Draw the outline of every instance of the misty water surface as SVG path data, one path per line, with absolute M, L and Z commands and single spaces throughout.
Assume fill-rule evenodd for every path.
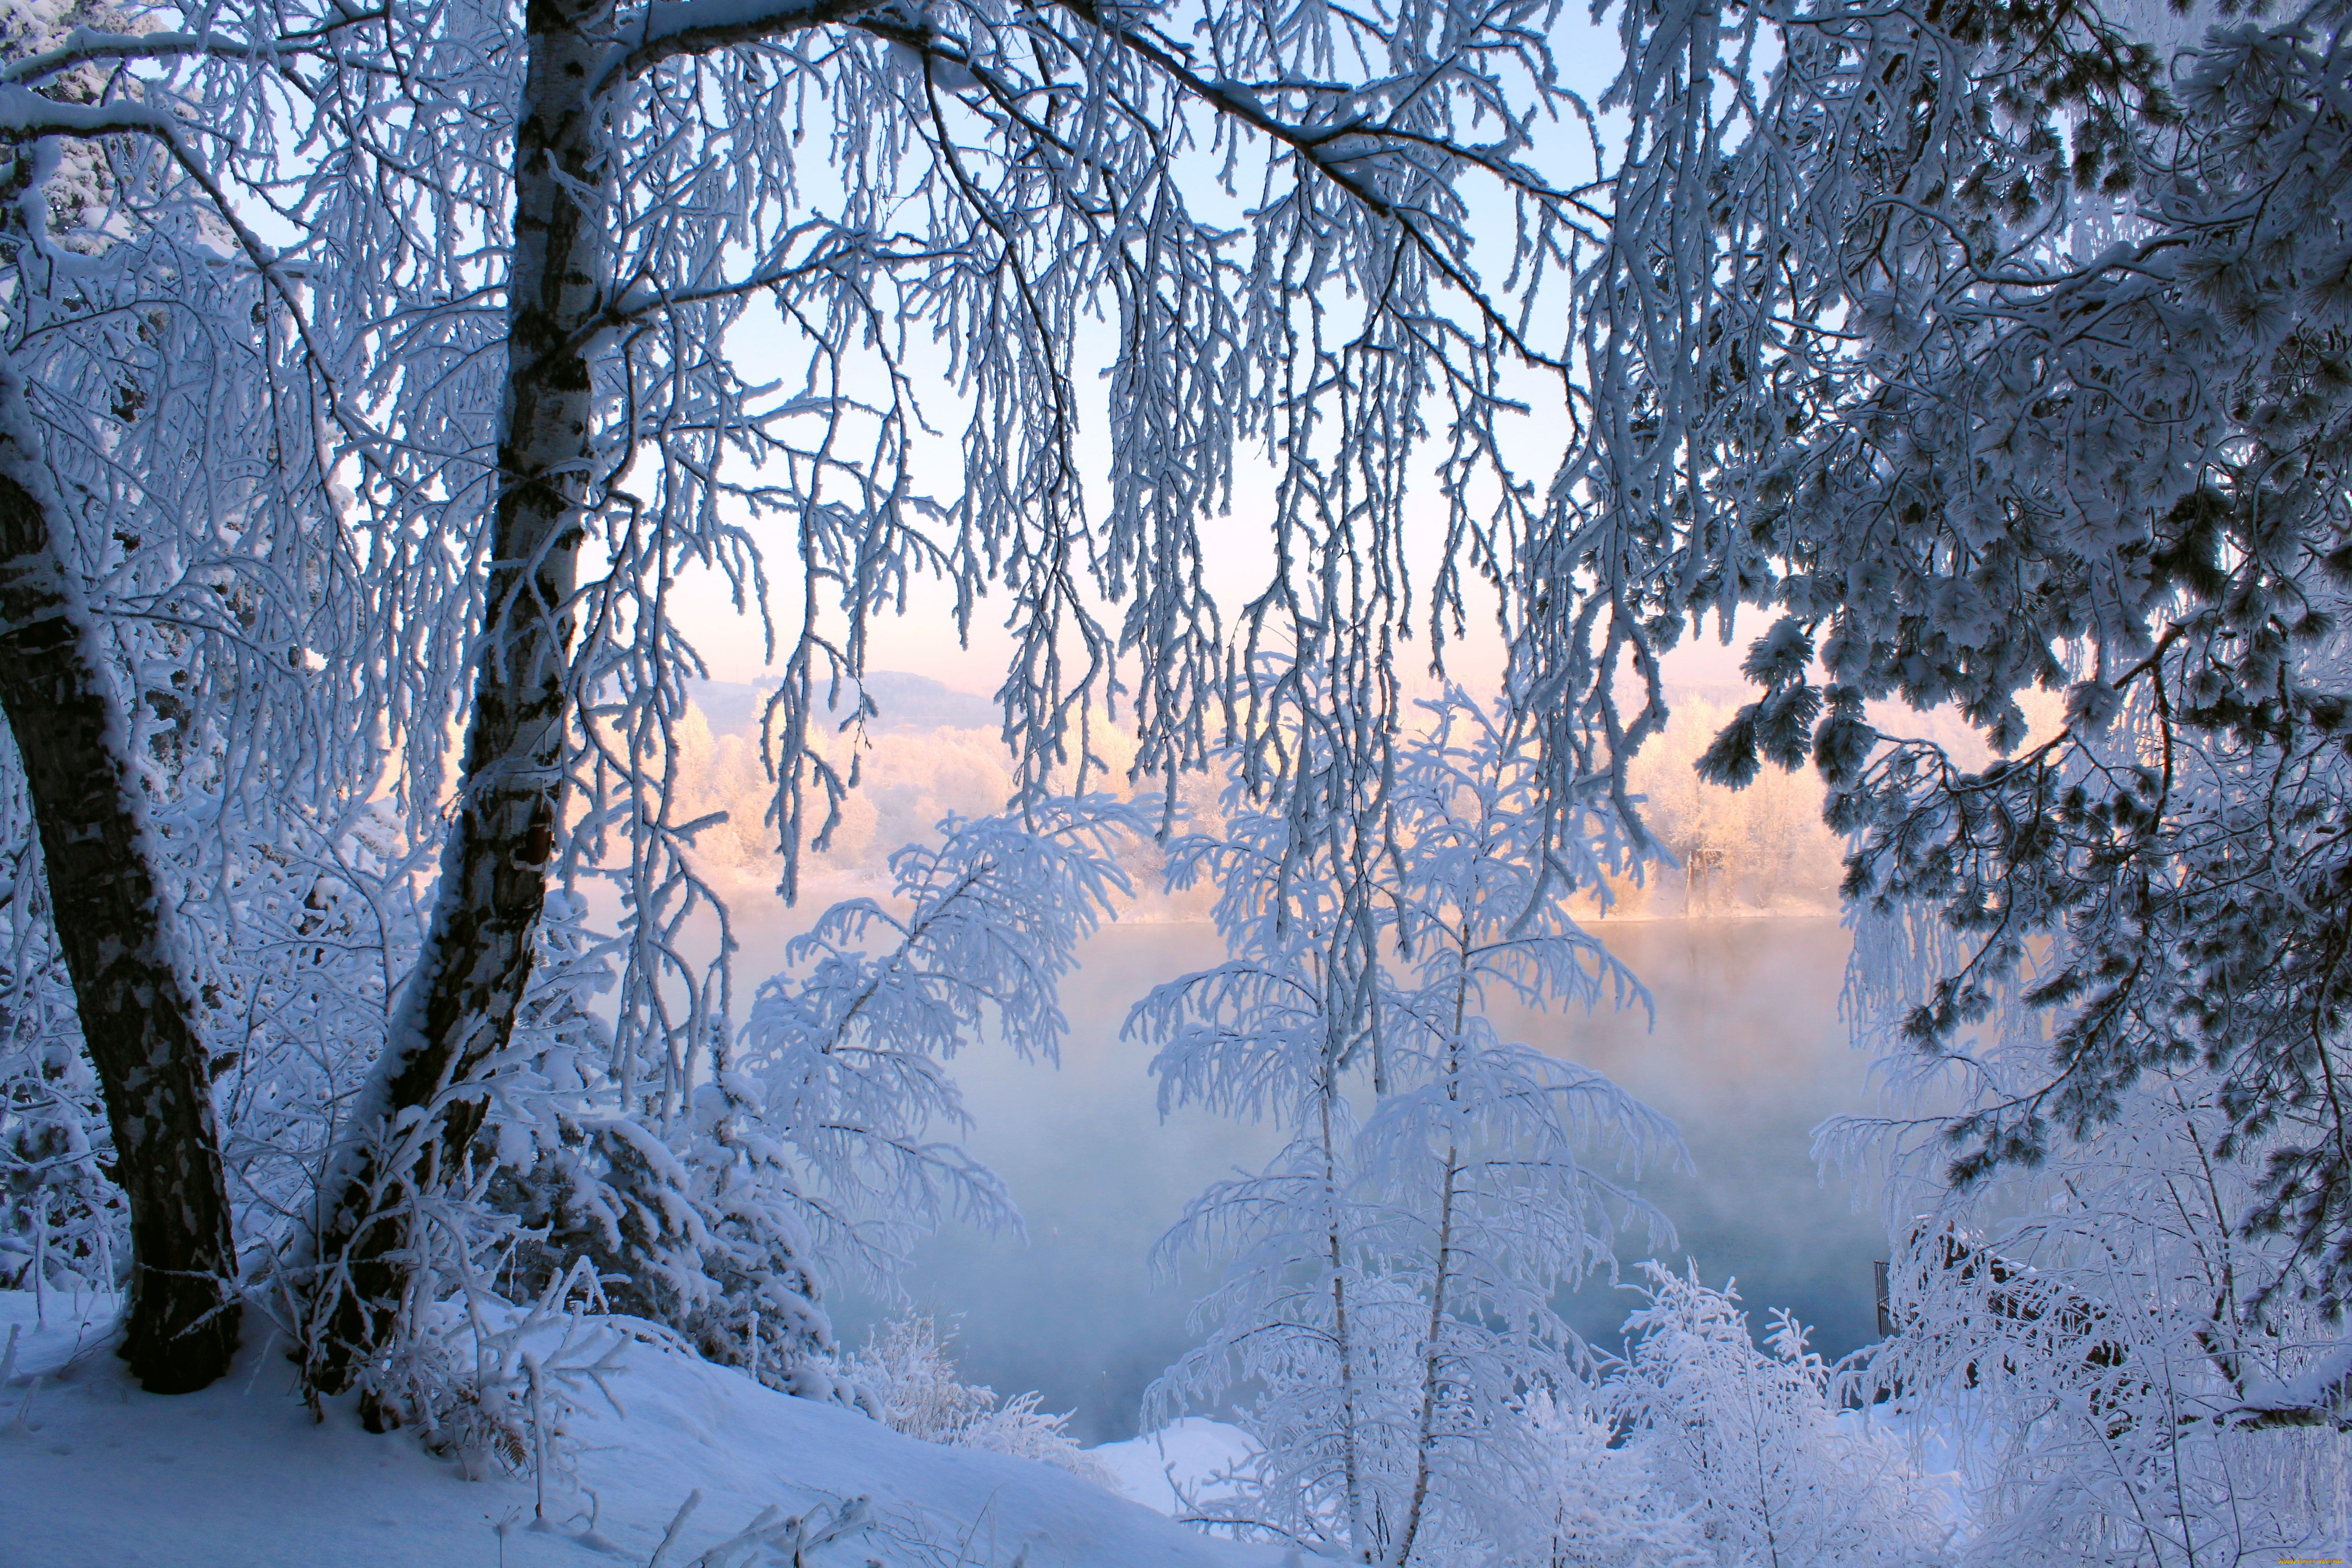
M 1276 1147 L 1270 1130 L 1189 1111 L 1160 1121 L 1143 1046 L 1118 1037 L 1127 1007 L 1150 985 L 1223 956 L 1205 923 L 1112 927 L 1091 941 L 1064 998 L 1072 1026 L 1061 1068 L 1018 1062 L 993 1049 L 959 1058 L 975 1124 L 970 1145 L 1003 1175 L 1027 1219 L 1027 1242 L 952 1229 L 925 1243 L 906 1282 L 916 1305 L 952 1325 L 964 1375 L 1005 1394 L 1036 1388 L 1088 1443 L 1133 1436 L 1145 1386 L 1192 1342 L 1184 1318 L 1202 1280 L 1154 1279 L 1146 1253 L 1194 1193 L 1238 1165 L 1256 1165 Z M 1818 1181 L 1809 1152 L 1811 1129 L 1826 1116 L 1864 1108 L 1864 1061 L 1847 1046 L 1835 1005 L 1848 942 L 1832 918 L 1614 921 L 1603 929 L 1614 951 L 1649 984 L 1658 1006 L 1654 1032 L 1641 1012 L 1496 1020 L 1507 1034 L 1597 1068 L 1678 1121 L 1697 1169 L 1691 1175 L 1652 1174 L 1642 1189 L 1678 1227 L 1673 1263 L 1693 1257 L 1711 1284 L 1733 1275 L 1759 1330 L 1768 1307 L 1786 1305 L 1816 1328 L 1814 1346 L 1833 1356 L 1873 1337 L 1872 1258 L 1885 1255 L 1874 1216 L 1854 1212 L 1845 1185 Z M 1598 1283 L 1580 1293 L 1571 1317 L 1587 1335 L 1610 1345 L 1634 1297 Z M 848 1296 L 833 1303 L 844 1339 L 855 1343 L 877 1316 L 877 1304 Z M 1626 1271 L 1649 1251 L 1639 1235 L 1621 1238 Z

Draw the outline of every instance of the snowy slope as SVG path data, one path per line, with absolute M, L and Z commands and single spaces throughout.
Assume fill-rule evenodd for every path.
M 292 1394 L 290 1371 L 277 1352 L 249 1342 L 230 1380 L 197 1394 L 168 1399 L 139 1392 L 99 1338 L 104 1322 L 78 1326 L 70 1303 L 49 1298 L 47 1329 L 35 1331 L 30 1297 L 0 1291 L 0 1343 L 13 1323 L 23 1330 L 16 1374 L 0 1393 L 0 1564 L 11 1568 L 575 1568 L 647 1560 L 682 1501 L 698 1488 L 704 1497 L 667 1562 L 679 1568 L 772 1503 L 796 1513 L 825 1501 L 869 1494 L 882 1525 L 875 1534 L 824 1549 L 817 1563 L 860 1568 L 876 1557 L 895 1568 L 1024 1564 L 1022 1568 L 1270 1568 L 1276 1554 L 1210 1541 L 1075 1477 L 1040 1464 L 914 1442 L 857 1415 L 767 1391 L 739 1373 L 645 1345 L 633 1346 L 614 1390 L 627 1418 L 599 1404 L 579 1425 L 578 1489 L 563 1489 L 548 1510 L 571 1534 L 532 1527 L 534 1491 L 528 1477 L 469 1482 L 404 1434 L 369 1436 L 343 1408 L 315 1425 Z M 597 1541 L 577 1541 L 593 1514 Z
M 1121 1494 L 1161 1514 L 1174 1515 L 1182 1507 L 1179 1488 L 1198 1502 L 1232 1495 L 1230 1483 L 1220 1479 L 1255 1455 L 1256 1446 L 1239 1427 L 1203 1417 L 1188 1416 L 1138 1437 L 1089 1449 L 1088 1455 L 1108 1472 Z

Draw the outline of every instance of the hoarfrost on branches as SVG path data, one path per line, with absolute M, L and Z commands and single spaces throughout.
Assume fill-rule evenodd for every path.
M 1237 785 L 1223 837 L 1181 839 L 1171 849 L 1171 880 L 1213 879 L 1227 962 L 1160 987 L 1135 1008 L 1129 1027 L 1154 1044 L 1163 1107 L 1192 1103 L 1276 1121 L 1288 1142 L 1264 1171 L 1219 1183 L 1195 1201 L 1160 1247 L 1169 1258 L 1195 1248 L 1224 1261 L 1223 1279 L 1197 1312 L 1209 1339 L 1154 1387 L 1150 1403 L 1162 1412 L 1255 1384 L 1244 1424 L 1259 1447 L 1231 1497 L 1200 1508 L 1202 1519 L 1381 1563 L 1479 1562 L 1550 1463 L 1526 1397 L 1575 1380 L 1581 1348 L 1554 1305 L 1560 1288 L 1612 1268 L 1614 1234 L 1628 1223 L 1664 1224 L 1603 1170 L 1680 1157 L 1671 1127 L 1594 1072 L 1501 1039 L 1484 1014 L 1491 997 L 1540 1008 L 1633 1000 L 1639 988 L 1549 896 L 1544 814 L 1528 808 L 1541 775 L 1520 722 L 1452 693 L 1399 746 L 1390 802 L 1398 822 L 1249 809 Z M 1356 909 L 1375 910 L 1367 964 L 1351 922 Z M 1297 740 L 1303 768 L 1334 763 L 1308 734 Z M 1348 896 L 1349 875 L 1370 879 L 1367 897 Z
M 1812 760 L 1826 778 L 1830 825 L 1852 837 L 1845 893 L 1889 918 L 1932 910 L 1957 937 L 1863 952 L 1922 967 L 1866 974 L 1874 1017 L 1969 1079 L 1987 1017 L 2012 1003 L 2042 1012 L 2035 1071 L 2016 1057 L 1947 1124 L 1949 1180 L 1963 1185 L 2057 1159 L 2128 1113 L 2143 1075 L 2210 1074 L 2211 1156 L 2258 1173 L 2227 1225 L 2271 1242 L 2246 1252 L 2227 1309 L 2256 1332 L 2294 1297 L 2336 1315 L 2352 1253 L 2342 1098 L 2346 758 L 2342 636 L 2352 379 L 2346 369 L 2348 142 L 2343 5 L 2146 29 L 2085 5 L 1622 11 L 1628 65 L 1609 97 L 1634 127 L 1613 185 L 1609 249 L 1585 275 L 1583 318 L 1604 424 L 1570 469 L 1590 527 L 1638 543 L 1627 584 L 1671 625 L 1749 605 L 1774 615 L 1744 665 L 1760 694 L 1724 728 L 1703 767 L 1727 783 Z M 1885 704 L 1956 708 L 1998 755 L 1967 763 Z M 2063 691 L 2063 720 L 2033 732 L 2021 693 Z

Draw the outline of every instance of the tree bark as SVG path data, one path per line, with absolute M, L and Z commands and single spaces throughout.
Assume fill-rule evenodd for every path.
M 544 901 L 545 870 L 562 818 L 572 596 L 583 535 L 580 510 L 593 456 L 593 391 L 586 351 L 605 300 L 609 244 L 603 212 L 584 212 L 572 192 L 601 188 L 594 79 L 612 32 L 613 0 L 530 0 L 525 18 L 530 56 L 518 143 L 509 352 L 493 552 L 463 774 L 425 949 L 404 994 L 386 1050 L 322 1200 L 315 1260 L 323 1271 L 313 1329 L 311 1377 L 330 1392 L 352 1383 L 354 1362 L 381 1347 L 410 1268 L 404 1202 L 435 1185 L 462 1160 L 488 1109 L 476 1079 L 510 1037 Z
M 236 1347 L 241 1309 L 233 1289 L 236 1258 L 216 1122 L 188 984 L 173 954 L 127 743 L 127 725 L 89 612 L 60 548 L 59 523 L 43 501 L 50 488 L 11 424 L 23 408 L 17 388 L 0 383 L 0 698 L 26 776 L 56 929 L 71 977 L 85 1045 L 100 1078 L 114 1143 L 113 1178 L 126 1195 L 131 1227 L 131 1285 L 121 1353 L 146 1390 L 167 1394 L 201 1389 L 225 1373 Z
M 572 596 L 595 446 L 590 353 L 612 302 L 612 237 L 599 192 L 601 95 L 666 58 L 806 29 L 856 15 L 869 0 L 778 0 L 717 25 L 649 36 L 625 60 L 614 58 L 615 0 L 528 0 L 525 23 L 529 60 L 516 146 L 514 243 L 494 547 L 463 773 L 425 949 L 405 991 L 383 1061 L 322 1191 L 311 1259 L 320 1272 L 312 1304 L 310 1377 L 327 1392 L 350 1385 L 355 1361 L 382 1346 L 412 1264 L 404 1207 L 460 1164 L 488 1110 L 480 1071 L 507 1045 L 531 967 L 549 861 L 562 818 Z

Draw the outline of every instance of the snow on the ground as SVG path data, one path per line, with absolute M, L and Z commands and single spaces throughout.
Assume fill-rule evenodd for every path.
M 698 1488 L 703 1500 L 667 1560 L 677 1568 L 772 1504 L 797 1514 L 824 1501 L 870 1495 L 882 1531 L 820 1552 L 816 1563 L 859 1568 L 876 1558 L 895 1568 L 1272 1568 L 1276 1553 L 1209 1540 L 1070 1474 L 1036 1463 L 914 1441 L 853 1412 L 772 1393 L 738 1373 L 647 1344 L 632 1344 L 613 1390 L 626 1417 L 593 1398 L 575 1429 L 577 1485 L 551 1488 L 549 1513 L 561 1530 L 533 1528 L 534 1485 L 528 1476 L 466 1481 L 454 1463 L 426 1455 L 411 1434 L 368 1435 L 341 1401 L 316 1424 L 294 1394 L 292 1371 L 264 1325 L 254 1324 L 232 1376 L 198 1394 L 149 1396 L 129 1381 L 105 1339 L 110 1305 L 49 1296 L 45 1329 L 27 1293 L 0 1291 L 0 1344 L 20 1329 L 16 1371 L 0 1390 L 0 1560 L 13 1568 L 575 1568 L 646 1562 L 681 1503 Z
M 1231 1488 L 1219 1479 L 1255 1453 L 1255 1445 L 1240 1428 L 1203 1417 L 1183 1417 L 1155 1432 L 1088 1450 L 1089 1456 L 1106 1469 L 1125 1497 L 1163 1514 L 1176 1514 L 1181 1507 L 1180 1486 L 1198 1502 L 1230 1495 Z

